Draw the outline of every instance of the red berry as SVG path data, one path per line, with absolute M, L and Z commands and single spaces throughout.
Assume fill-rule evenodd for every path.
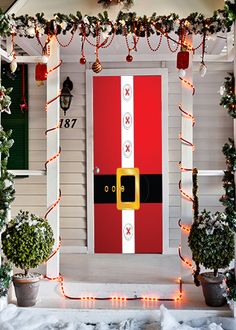
M 86 64 L 86 58 L 85 57 L 81 57 L 80 60 L 80 64 L 84 64 L 82 65 Z
M 127 55 L 126 60 L 128 62 L 132 62 L 133 60 L 133 56 L 129 55 Z

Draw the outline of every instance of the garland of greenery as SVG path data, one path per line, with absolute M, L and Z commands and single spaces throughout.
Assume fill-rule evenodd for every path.
M 195 222 L 198 218 L 199 214 L 199 206 L 198 189 L 198 172 L 197 168 L 194 168 L 193 171 L 193 190 L 192 188 L 193 194 L 193 206 L 194 216 L 194 220 Z
M 236 219 L 235 196 L 235 186 L 234 173 L 236 169 L 236 152 L 233 139 L 229 138 L 229 142 L 224 145 L 222 149 L 224 156 L 225 154 L 226 160 L 226 165 L 227 167 L 225 171 L 224 170 L 224 175 L 222 180 L 223 182 L 223 186 L 225 190 L 225 194 L 220 198 L 220 200 L 225 208 L 225 212 L 227 215 L 227 220 L 229 224 L 229 225 L 234 232 L 236 232 Z
M 227 301 L 233 300 L 236 301 L 236 284 L 235 273 L 234 269 L 231 269 L 225 272 L 226 294 L 226 297 Z
M 10 173 L 7 170 L 7 166 L 9 155 L 9 151 L 12 146 L 14 142 L 13 139 L 10 139 L 12 132 L 11 130 L 7 132 L 6 133 L 1 125 L 0 127 L 0 144 L 1 162 L 1 166 L 0 189 L 0 231 L 1 231 L 6 223 L 7 218 L 7 214 L 10 207 L 10 204 L 14 201 L 14 197 L 15 191 L 13 185 L 13 180 L 14 176 Z
M 222 180 L 225 193 L 220 199 L 220 200 L 225 208 L 225 211 L 229 225 L 234 232 L 236 232 L 236 218 L 235 195 L 235 184 L 234 175 L 236 168 L 236 151 L 233 139 L 229 138 L 227 143 L 224 144 L 222 151 L 225 156 L 226 160 L 226 169 Z M 229 74 L 225 79 L 223 86 L 221 86 L 220 93 L 222 95 L 220 103 L 227 111 L 231 117 L 236 118 L 236 98 L 234 89 L 235 87 L 235 81 L 233 73 L 229 73 Z M 236 301 L 236 284 L 235 273 L 233 269 L 225 272 L 226 296 L 227 301 L 233 300 Z
M 192 188 L 193 196 L 193 213 L 194 211 L 193 223 L 196 223 L 198 219 L 199 213 L 199 207 L 198 188 L 198 172 L 197 168 L 194 168 L 193 171 L 193 190 Z M 193 259 L 195 263 L 196 267 L 196 268 L 193 275 L 194 279 L 194 282 L 196 286 L 200 286 L 200 281 L 198 280 L 198 276 L 200 273 L 200 263 L 197 261 Z
M 8 290 L 11 282 L 12 276 L 11 277 L 12 268 L 12 264 L 8 262 L 4 263 L 0 266 L 0 298 L 5 296 L 8 294 Z
M 232 229 L 236 232 L 236 220 L 235 197 L 235 186 L 234 173 L 236 169 L 236 152 L 233 139 L 229 138 L 229 142 L 223 146 L 222 150 L 226 158 L 226 162 L 227 168 L 224 172 L 223 180 L 223 186 L 225 190 L 225 194 L 219 199 L 225 207 L 225 212 L 227 215 L 227 220 Z M 226 297 L 227 301 L 233 300 L 236 301 L 236 284 L 235 273 L 233 269 L 232 269 L 225 272 L 226 293 Z
M 0 86 L 0 112 L 7 112 L 8 114 L 12 113 L 10 111 L 11 99 L 9 95 L 12 91 L 12 88 L 5 88 L 4 86 Z
M 123 4 L 125 9 L 129 9 L 134 3 L 134 0 L 116 0 L 117 5 L 118 3 L 122 3 Z M 113 1 L 114 0 L 99 0 L 98 3 L 103 5 L 104 8 L 109 8 Z
M 226 110 L 227 108 L 228 113 L 231 117 L 236 118 L 236 96 L 234 91 L 235 85 L 235 81 L 233 73 L 229 73 L 229 76 L 225 77 L 225 80 L 223 86 L 221 86 L 220 92 L 222 95 L 220 103 Z
M 187 34 L 197 34 L 208 35 L 223 31 L 229 31 L 236 17 L 236 2 L 226 1 L 223 9 L 219 9 L 214 12 L 212 17 L 206 17 L 200 13 L 192 13 L 185 18 L 180 19 L 179 15 L 172 13 L 168 15 L 157 16 L 155 12 L 149 17 L 146 16 L 140 17 L 134 12 L 120 12 L 115 22 L 109 18 L 107 12 L 99 13 L 97 17 L 93 16 L 83 15 L 78 10 L 75 15 L 71 14 L 67 15 L 58 13 L 50 20 L 46 19 L 43 13 L 37 13 L 35 16 L 23 15 L 17 17 L 13 14 L 9 15 L 0 11 L 0 37 L 4 37 L 12 35 L 23 36 L 31 38 L 45 34 L 49 36 L 54 35 L 65 34 L 68 32 L 74 34 L 78 29 L 79 35 L 96 37 L 98 32 L 107 32 L 110 36 L 114 33 L 118 35 L 125 35 L 128 33 L 133 33 L 141 37 L 145 37 L 146 35 L 175 32 L 179 35 L 183 27 Z

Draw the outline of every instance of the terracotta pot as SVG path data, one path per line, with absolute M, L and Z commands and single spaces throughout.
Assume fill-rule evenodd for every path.
M 14 275 L 13 278 L 13 283 L 15 288 L 15 292 L 17 300 L 17 305 L 23 307 L 27 307 L 34 306 L 36 303 L 37 298 L 38 294 L 39 286 L 40 275 L 38 273 L 38 277 L 36 274 L 35 277 L 18 277 Z
M 218 307 L 223 306 L 226 302 L 226 298 L 222 294 L 226 291 L 221 286 L 224 276 L 223 274 L 219 273 L 218 277 L 215 277 L 213 272 L 207 272 L 199 275 L 198 278 L 200 282 L 202 287 L 203 293 L 205 299 L 206 305 L 213 307 Z

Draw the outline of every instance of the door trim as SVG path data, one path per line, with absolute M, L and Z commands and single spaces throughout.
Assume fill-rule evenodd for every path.
M 173 252 L 169 245 L 169 185 L 168 172 L 169 166 L 168 149 L 168 69 L 164 68 L 155 68 L 153 69 L 150 68 L 146 69 L 103 69 L 99 76 L 122 76 L 126 75 L 143 76 L 147 75 L 154 76 L 161 76 L 162 80 L 162 156 L 162 167 L 163 185 L 162 189 L 163 197 L 163 213 L 162 226 L 163 248 L 163 254 L 172 254 Z M 89 254 L 94 254 L 94 187 L 93 189 L 94 181 L 94 159 L 93 155 L 94 147 L 93 122 L 93 76 L 98 76 L 92 70 L 86 70 L 86 167 L 87 173 L 86 177 L 87 189 L 87 245 Z

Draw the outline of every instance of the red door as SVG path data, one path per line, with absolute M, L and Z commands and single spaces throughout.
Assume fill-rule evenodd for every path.
M 94 180 L 94 227 L 95 253 L 162 253 L 162 119 L 161 76 L 95 76 L 93 80 L 94 141 L 94 165 L 95 169 Z

